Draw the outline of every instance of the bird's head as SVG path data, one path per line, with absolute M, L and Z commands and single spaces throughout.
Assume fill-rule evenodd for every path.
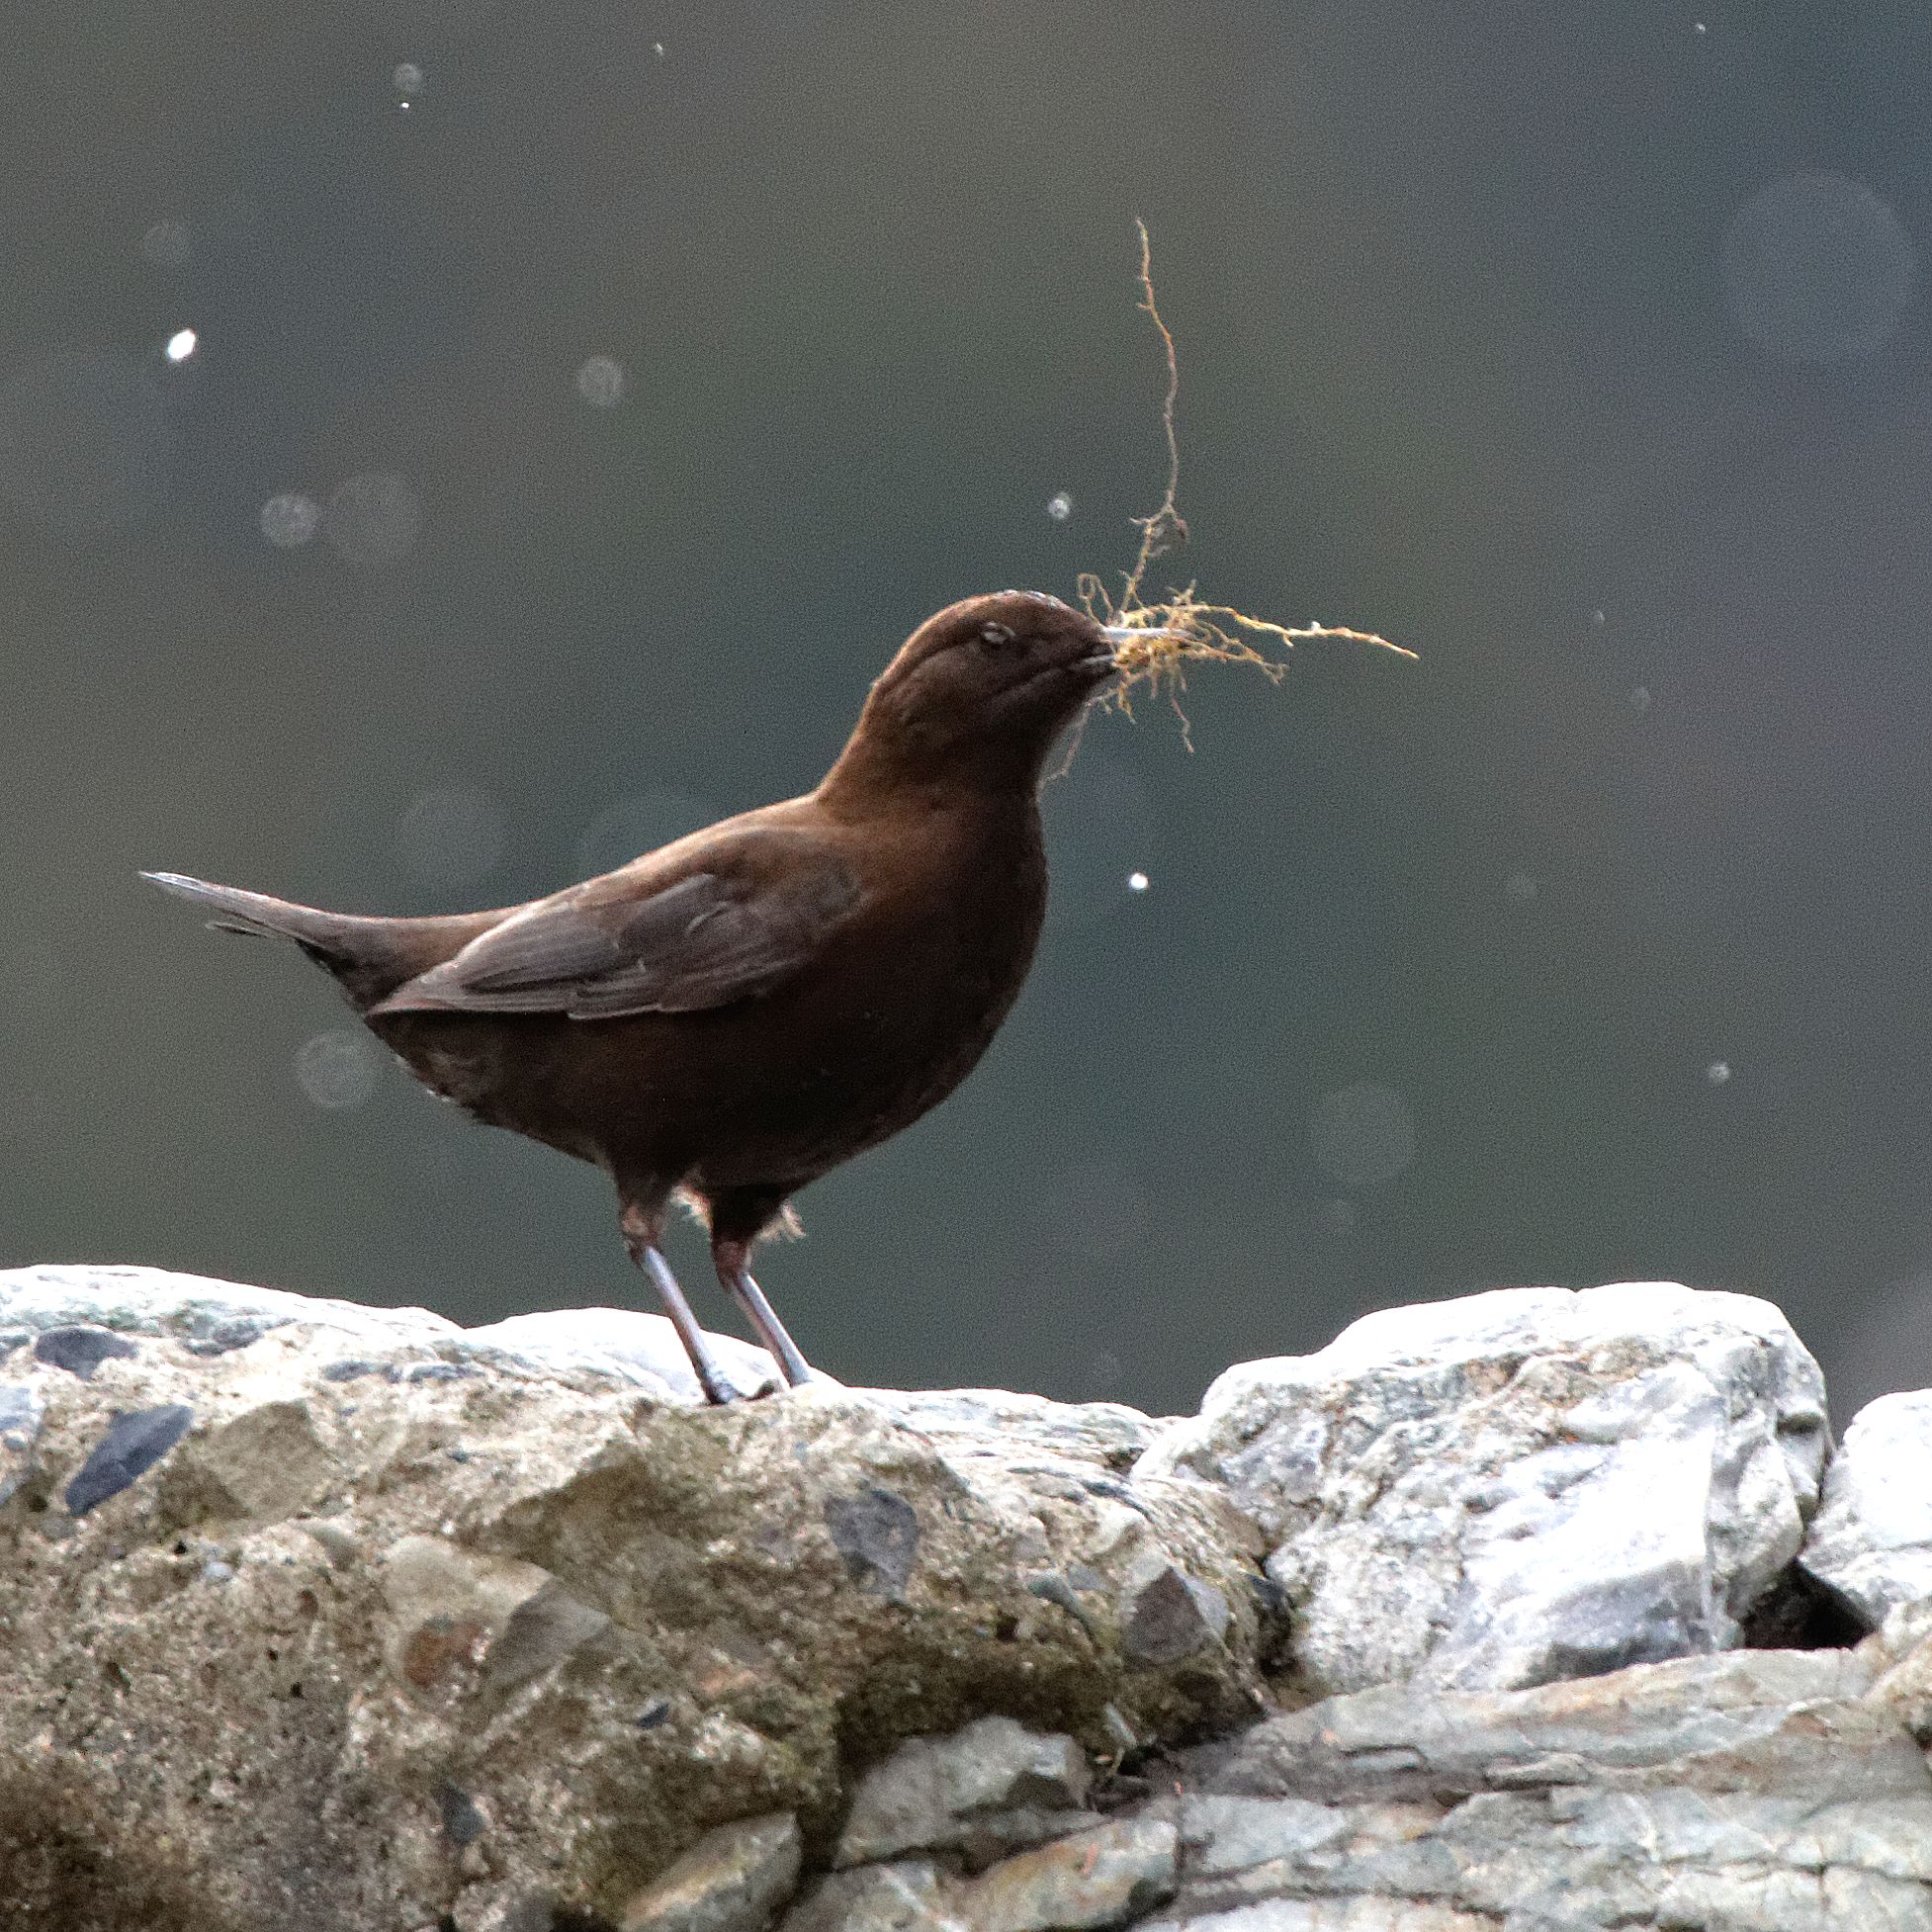
M 933 615 L 913 633 L 871 689 L 856 730 L 827 785 L 939 783 L 951 786 L 1029 790 L 1036 786 L 1052 744 L 1091 698 L 1114 678 L 1116 634 L 1080 610 L 1046 594 L 1009 590 L 965 599 Z

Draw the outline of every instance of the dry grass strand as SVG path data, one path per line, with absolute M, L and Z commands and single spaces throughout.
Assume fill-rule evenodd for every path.
M 1082 572 L 1077 583 L 1082 604 L 1097 621 L 1133 634 L 1115 647 L 1123 676 L 1104 701 L 1131 717 L 1135 689 L 1166 693 L 1191 749 L 1186 715 L 1178 701 L 1189 662 L 1231 662 L 1251 664 L 1277 683 L 1287 667 L 1263 647 L 1271 640 L 1285 651 L 1302 642 L 1329 640 L 1366 644 L 1413 659 L 1418 654 L 1372 632 L 1318 623 L 1288 627 L 1199 599 L 1193 582 L 1150 603 L 1143 591 L 1146 574 L 1155 558 L 1187 539 L 1187 527 L 1177 506 L 1180 464 L 1176 420 L 1179 386 L 1178 359 L 1173 335 L 1159 310 L 1151 276 L 1151 242 L 1145 221 L 1136 217 L 1140 253 L 1137 274 L 1141 310 L 1150 316 L 1163 347 L 1167 378 L 1162 416 L 1168 459 L 1167 488 L 1159 505 L 1148 515 L 1131 519 L 1140 533 L 1136 556 L 1115 596 L 1097 572 Z

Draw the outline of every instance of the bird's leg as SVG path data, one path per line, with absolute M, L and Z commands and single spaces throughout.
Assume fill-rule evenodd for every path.
M 619 1222 L 633 1263 L 650 1275 L 708 1402 L 721 1406 L 735 1399 L 735 1392 L 711 1351 L 695 1317 L 658 1244 L 661 1230 L 660 1222 L 633 1203 L 625 1203 Z
M 713 1260 L 721 1282 L 736 1301 L 780 1369 L 788 1385 L 798 1386 L 811 1380 L 812 1370 L 747 1270 L 749 1243 L 740 1240 L 715 1237 L 712 1246 Z

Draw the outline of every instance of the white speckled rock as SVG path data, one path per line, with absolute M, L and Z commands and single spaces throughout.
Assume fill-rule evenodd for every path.
M 1854 1652 L 1751 1652 L 1639 1666 L 1574 1683 L 1504 1693 L 1433 1692 L 1392 1686 L 1337 1698 L 1260 1724 L 1236 1743 L 1192 1753 L 1179 1769 L 1187 1796 L 1175 1800 L 1186 1848 L 1181 1894 L 1148 1932 L 1932 1932 L 1932 1771 L 1904 1729 L 1876 1645 Z
M 1821 1374 L 1780 1311 L 1761 1299 L 1666 1284 L 1627 1284 L 1588 1290 L 1513 1289 L 1380 1312 L 1356 1323 L 1318 1355 L 1243 1364 L 1212 1385 L 1197 1420 L 1173 1426 L 1138 1466 L 1143 1474 L 1187 1472 L 1224 1487 L 1268 1538 L 1268 1569 L 1292 1611 L 1294 1660 L 1316 1689 L 1336 1691 L 1406 1680 L 1437 1687 L 1505 1688 L 1584 1675 L 1632 1662 L 1718 1650 L 1739 1641 L 1741 1620 L 1797 1553 L 1828 1448 Z
M 1932 1390 L 1883 1396 L 1858 1412 L 1835 1455 L 1824 1485 L 1823 1502 L 1800 1556 L 1802 1567 L 1876 1625 L 1897 1609 L 1932 1600 Z

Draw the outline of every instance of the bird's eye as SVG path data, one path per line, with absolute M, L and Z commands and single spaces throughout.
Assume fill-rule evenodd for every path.
M 1001 647 L 1009 645 L 1013 641 L 1014 633 L 1007 627 L 996 622 L 988 622 L 981 626 L 979 634 L 981 640 L 990 646 Z

